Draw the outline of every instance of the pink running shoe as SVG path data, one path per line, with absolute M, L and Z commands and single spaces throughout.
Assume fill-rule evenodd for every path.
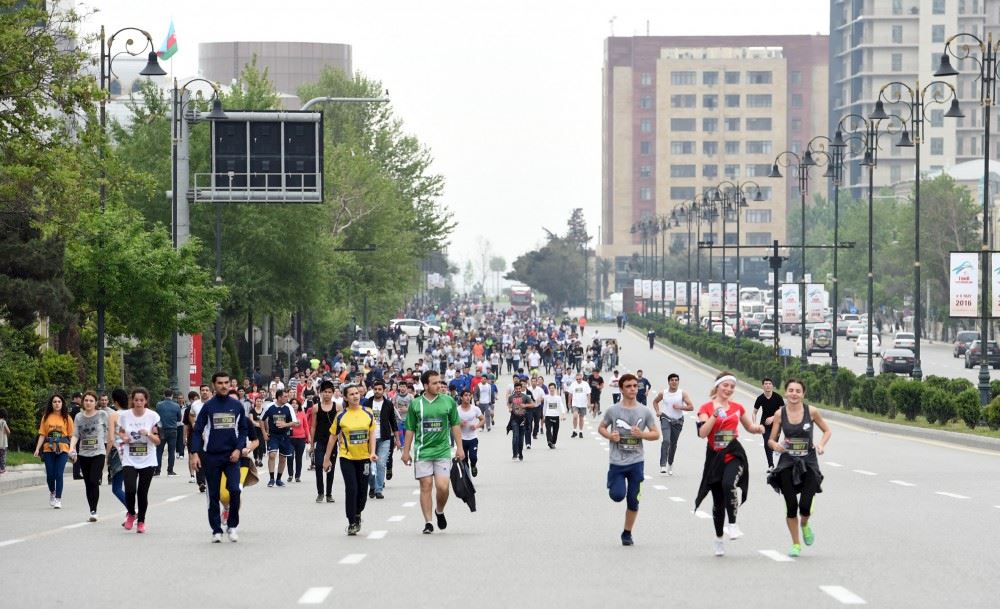
M 145 526 L 144 522 L 138 522 L 137 525 L 137 533 L 141 534 L 145 533 Z
M 128 514 L 125 520 L 122 525 L 125 530 L 131 530 L 136 519 L 136 515 Z

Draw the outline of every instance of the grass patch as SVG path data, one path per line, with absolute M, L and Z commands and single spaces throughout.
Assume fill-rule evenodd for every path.
M 42 464 L 42 460 L 34 456 L 31 452 L 15 451 L 8 451 L 6 461 L 8 467 L 13 466 L 29 464 Z

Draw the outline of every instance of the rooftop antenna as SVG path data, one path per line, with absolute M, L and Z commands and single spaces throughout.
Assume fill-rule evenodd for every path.
M 610 34 L 611 37 L 614 37 L 614 23 L 617 18 L 616 16 L 612 16 L 609 20 Z

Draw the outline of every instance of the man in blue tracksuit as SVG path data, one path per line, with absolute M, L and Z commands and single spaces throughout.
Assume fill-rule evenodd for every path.
M 204 468 L 208 494 L 208 517 L 215 543 L 221 542 L 222 534 L 220 511 L 220 488 L 222 473 L 226 475 L 230 503 L 227 527 L 229 538 L 232 542 L 238 541 L 237 529 L 239 522 L 240 492 L 240 455 L 246 444 L 249 424 L 242 405 L 236 398 L 229 395 L 229 374 L 219 371 L 211 377 L 215 395 L 204 404 L 197 418 L 191 435 L 190 450 L 191 466 L 196 470 Z

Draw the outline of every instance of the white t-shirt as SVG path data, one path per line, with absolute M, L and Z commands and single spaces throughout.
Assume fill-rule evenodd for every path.
M 461 435 L 463 440 L 471 440 L 476 439 L 478 435 L 478 431 L 475 427 L 478 421 L 478 417 L 482 416 L 482 412 L 478 406 L 473 405 L 467 410 L 462 407 L 458 408 L 460 423 Z
M 589 407 L 591 390 L 590 386 L 585 382 L 577 382 L 574 380 L 568 387 L 568 391 L 572 396 L 572 405 L 576 408 L 585 408 Z
M 539 406 L 543 404 L 545 396 L 545 392 L 540 385 L 535 387 L 531 388 L 531 393 L 533 397 L 535 404 Z
M 477 391 L 478 395 L 477 400 L 478 404 L 485 405 L 489 405 L 492 400 L 492 385 L 488 382 L 483 381 L 477 385 Z
M 610 382 L 611 394 L 621 394 L 620 384 L 619 377 L 615 376 Z
M 683 390 L 679 388 L 677 391 L 672 393 L 667 390 L 661 391 L 662 399 L 660 403 L 660 413 L 668 418 L 675 420 L 682 419 L 684 415 L 684 411 L 676 408 L 673 406 L 683 406 Z
M 191 415 L 195 420 L 203 406 L 203 401 L 199 399 L 191 403 L 190 410 Z
M 384 403 L 384 399 L 378 400 L 373 399 L 370 403 L 372 412 L 374 414 L 376 421 L 380 421 L 380 415 L 382 407 Z
M 536 351 L 532 351 L 527 355 L 529 366 L 532 368 L 536 368 L 540 365 L 541 361 L 541 355 Z
M 561 395 L 551 394 L 544 397 L 544 416 L 550 416 L 554 417 L 566 413 L 565 401 Z
M 160 417 L 154 410 L 146 409 L 142 417 L 137 417 L 131 409 L 119 411 L 118 428 L 124 431 L 130 438 L 130 443 L 124 444 L 121 456 L 122 466 L 131 466 L 138 469 L 157 466 L 156 446 L 144 436 L 139 434 L 139 430 L 151 431 L 153 427 L 159 425 Z

